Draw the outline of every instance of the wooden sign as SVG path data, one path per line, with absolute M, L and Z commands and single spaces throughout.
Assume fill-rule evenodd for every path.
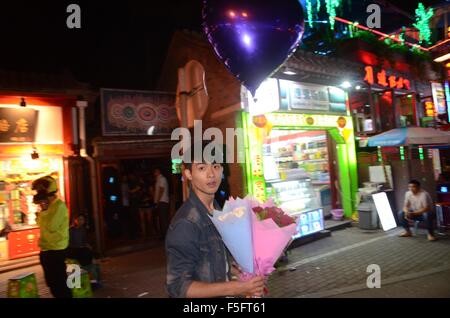
M 10 143 L 31 142 L 35 142 L 35 137 L 38 111 L 30 108 L 1 107 L 0 108 L 0 143 Z

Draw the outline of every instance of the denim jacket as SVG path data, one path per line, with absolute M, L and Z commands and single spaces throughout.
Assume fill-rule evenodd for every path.
M 231 278 L 230 271 L 227 272 L 227 262 L 230 270 L 230 256 L 220 236 L 211 220 L 207 209 L 194 192 L 190 190 L 189 199 L 179 208 L 171 223 L 166 238 L 167 275 L 166 282 L 166 289 L 170 297 L 184 298 L 190 285 L 194 281 L 198 281 L 210 283 L 219 282 L 223 282 Z M 218 204 L 215 202 L 216 209 Z

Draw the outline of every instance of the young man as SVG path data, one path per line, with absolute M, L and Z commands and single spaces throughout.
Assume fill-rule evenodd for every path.
M 66 256 L 66 252 L 69 242 L 69 219 L 68 210 L 64 202 L 57 197 L 57 188 L 56 181 L 50 176 L 46 176 L 34 181 L 31 188 L 38 192 L 33 198 L 33 202 L 41 207 L 37 221 L 40 228 L 40 232 L 39 247 L 41 248 L 40 257 L 40 261 L 43 268 L 46 283 L 55 298 L 72 298 L 71 292 L 67 285 L 67 277 L 65 260 Z
M 231 271 L 230 258 L 220 236 L 210 218 L 214 209 L 219 209 L 213 198 L 221 182 L 223 171 L 221 163 L 205 162 L 195 160 L 193 163 L 185 162 L 185 176 L 190 182 L 191 186 L 188 200 L 178 210 L 170 225 L 166 240 L 167 272 L 167 290 L 170 297 L 186 297 L 190 298 L 199 297 L 203 298 L 210 297 L 243 296 L 259 296 L 263 294 L 264 278 L 260 276 L 254 278 L 246 282 L 231 281 Z M 202 150 L 206 146 L 201 144 Z
M 400 236 L 403 237 L 408 237 L 412 236 L 409 226 L 409 220 L 426 221 L 428 232 L 428 241 L 435 241 L 436 239 L 433 232 L 433 219 L 434 213 L 433 202 L 429 193 L 422 189 L 419 181 L 415 180 L 410 180 L 408 187 L 409 191 L 405 193 L 405 198 L 403 210 L 399 214 L 399 219 L 405 230 Z

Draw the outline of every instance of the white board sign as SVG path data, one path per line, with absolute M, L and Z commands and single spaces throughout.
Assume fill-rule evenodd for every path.
M 381 192 L 372 195 L 377 211 L 383 230 L 386 231 L 397 227 L 397 225 L 395 219 L 393 215 L 392 210 L 385 192 Z

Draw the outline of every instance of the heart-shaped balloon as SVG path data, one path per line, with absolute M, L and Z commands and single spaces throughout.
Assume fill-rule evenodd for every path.
M 265 79 L 276 71 L 281 64 L 293 53 L 300 42 L 304 28 L 303 10 L 299 0 L 205 0 L 203 8 L 203 28 L 217 55 L 228 68 L 254 96 L 257 88 Z

